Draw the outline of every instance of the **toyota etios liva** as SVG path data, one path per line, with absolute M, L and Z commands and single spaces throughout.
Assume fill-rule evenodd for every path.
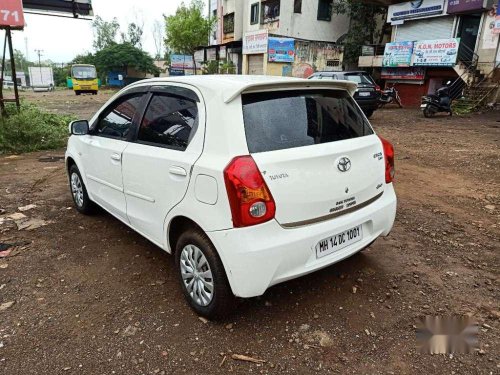
M 176 269 L 186 300 L 198 314 L 208 317 L 220 316 L 230 311 L 234 297 L 250 297 L 262 295 L 270 286 L 324 268 L 358 252 L 391 230 L 395 218 L 396 198 L 392 182 L 394 177 L 394 153 L 392 144 L 377 136 L 352 96 L 357 84 L 345 81 L 321 81 L 259 76 L 192 76 L 176 78 L 144 80 L 125 88 L 108 101 L 90 121 L 76 121 L 71 124 L 66 161 L 72 195 L 78 211 L 87 215 L 97 204 L 166 251 L 175 255 Z

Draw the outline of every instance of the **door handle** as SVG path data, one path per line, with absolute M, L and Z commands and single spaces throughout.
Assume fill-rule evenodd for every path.
M 170 166 L 169 173 L 171 174 L 181 176 L 187 176 L 187 173 L 185 169 L 181 167 L 177 166 L 172 166 L 171 168 Z
M 121 161 L 121 155 L 117 153 L 113 153 L 111 156 L 111 159 L 117 161 Z

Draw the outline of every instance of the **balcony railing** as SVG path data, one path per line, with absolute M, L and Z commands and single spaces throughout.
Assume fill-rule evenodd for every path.
M 261 21 L 262 24 L 267 23 L 273 22 L 278 20 L 280 15 L 280 0 L 266 0 L 261 3 L 262 4 Z

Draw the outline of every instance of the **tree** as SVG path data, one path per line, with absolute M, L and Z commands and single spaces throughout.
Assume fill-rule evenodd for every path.
M 127 42 L 138 48 L 142 48 L 143 26 L 141 26 L 135 23 L 130 23 L 128 26 L 127 33 L 123 33 L 121 34 L 122 40 L 122 42 Z
M 196 47 L 208 45 L 209 35 L 216 20 L 215 17 L 208 18 L 204 17 L 204 2 L 201 0 L 192 0 L 188 6 L 183 1 L 177 9 L 175 15 L 169 16 L 165 18 L 166 25 L 165 28 L 166 33 L 165 44 L 172 50 L 178 53 L 192 56 L 195 63 L 196 70 L 196 63 L 194 58 L 194 54 Z
M 349 17 L 350 21 L 350 25 L 349 30 L 343 41 L 344 51 L 344 61 L 348 64 L 356 64 L 361 53 L 361 46 L 365 44 L 380 44 L 383 40 L 385 32 L 387 12 L 387 7 L 354 0 L 338 0 L 333 3 L 332 9 L 334 14 L 343 14 Z
M 162 55 L 164 36 L 164 28 L 160 20 L 155 20 L 153 24 L 152 31 L 153 38 L 155 46 L 155 58 L 156 60 L 160 60 Z
M 116 17 L 110 22 L 103 20 L 100 16 L 96 16 L 93 21 L 92 25 L 94 36 L 93 46 L 96 51 L 99 51 L 107 47 L 116 42 L 116 35 L 120 27 L 120 26 Z
M 77 55 L 72 61 L 71 64 L 84 64 L 95 65 L 95 55 L 89 52 L 89 53 Z
M 130 67 L 142 72 L 154 74 L 159 74 L 159 69 L 154 64 L 154 59 L 145 52 L 128 42 L 124 42 L 119 44 L 115 43 L 97 52 L 95 56 L 95 65 L 102 78 L 110 72 L 114 70 L 126 71 Z

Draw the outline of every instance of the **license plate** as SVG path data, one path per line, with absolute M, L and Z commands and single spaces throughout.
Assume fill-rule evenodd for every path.
M 422 105 L 419 107 L 424 108 L 428 105 L 426 104 L 420 104 Z
M 369 92 L 359 92 L 359 96 L 361 96 L 366 97 L 371 95 L 371 93 Z
M 319 258 L 323 257 L 338 251 L 350 245 L 362 240 L 363 236 L 362 225 L 360 225 L 342 232 L 330 237 L 324 239 L 318 242 L 315 248 L 316 252 L 316 257 Z

